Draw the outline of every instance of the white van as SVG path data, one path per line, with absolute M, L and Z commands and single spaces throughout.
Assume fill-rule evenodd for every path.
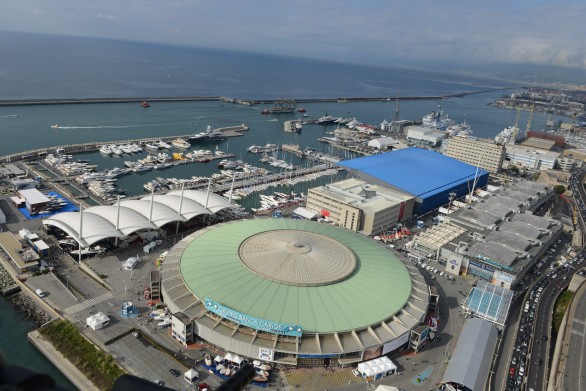
M 528 313 L 530 306 L 529 302 L 527 301 L 525 304 L 524 309 L 524 313 Z

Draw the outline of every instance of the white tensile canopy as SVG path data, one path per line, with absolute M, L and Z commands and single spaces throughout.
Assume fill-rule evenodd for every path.
M 184 373 L 184 379 L 189 382 L 192 383 L 196 380 L 200 379 L 199 378 L 199 374 L 195 369 L 191 368 L 191 369 Z
M 109 324 L 109 318 L 104 313 L 100 312 L 92 315 L 86 319 L 86 324 L 95 331 L 96 330 L 102 329 L 104 327 Z
M 214 359 L 215 362 L 220 362 L 224 360 L 224 358 L 219 355 L 217 355 Z
M 374 390 L 377 391 L 400 391 L 400 389 L 396 387 L 387 385 L 380 385 Z
M 227 353 L 225 357 L 224 358 L 228 361 L 238 364 L 240 364 L 244 359 L 241 357 L 235 354 Z
M 396 365 L 387 357 L 385 356 L 372 360 L 368 361 L 358 364 L 358 371 L 361 372 L 363 377 L 376 376 L 380 374 L 386 374 L 389 372 L 395 372 L 397 369 Z

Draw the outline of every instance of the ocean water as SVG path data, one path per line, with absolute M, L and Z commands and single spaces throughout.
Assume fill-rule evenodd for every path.
M 352 64 L 229 51 L 81 38 L 2 32 L 0 39 L 2 58 L 0 62 L 0 99 L 103 97 L 224 96 L 237 98 L 266 99 L 282 97 L 301 98 L 425 96 L 458 93 L 514 86 L 496 79 L 393 67 L 371 67 L 368 63 Z M 301 134 L 284 134 L 283 121 L 299 117 L 298 113 L 275 116 L 261 116 L 262 105 L 251 107 L 215 102 L 154 103 L 147 110 L 136 104 L 97 104 L 30 106 L 0 106 L 0 155 L 38 148 L 91 141 L 106 141 L 158 136 L 192 134 L 203 130 L 206 126 L 221 127 L 245 123 L 251 128 L 245 136 L 196 147 L 203 149 L 221 149 L 256 165 L 260 156 L 245 153 L 245 148 L 251 144 L 294 143 L 328 152 L 327 147 L 315 140 L 334 128 L 314 125 L 306 125 Z M 506 91 L 497 91 L 443 100 L 444 111 L 456 120 L 470 123 L 477 137 L 491 137 L 514 122 L 516 112 L 493 108 L 487 105 Z M 5 357 L 50 373 L 62 384 L 67 384 L 54 368 L 26 340 L 24 332 L 29 326 L 4 301 L 0 300 L 3 315 L 0 341 Z M 315 118 L 327 113 L 344 117 L 355 117 L 366 123 L 375 124 L 394 118 L 395 102 L 370 102 L 366 103 L 322 103 L 305 105 L 309 116 Z M 181 166 L 163 171 L 123 177 L 118 184 L 132 195 L 142 193 L 142 184 L 158 176 L 184 177 L 207 175 L 216 170 L 214 163 Z M 418 119 L 436 108 L 438 100 L 400 102 L 401 119 Z M 122 158 L 105 158 L 94 152 L 85 156 L 103 168 L 122 166 Z M 533 130 L 544 127 L 546 117 L 535 113 Z M 520 125 L 523 130 L 528 114 L 523 112 Z M 50 128 L 59 123 L 60 129 Z

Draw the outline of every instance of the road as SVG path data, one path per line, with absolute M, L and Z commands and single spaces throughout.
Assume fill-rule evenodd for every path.
M 545 389 L 547 379 L 551 337 L 550 333 L 552 321 L 552 316 L 555 302 L 561 292 L 566 289 L 571 278 L 571 273 L 564 270 L 570 268 L 562 267 L 549 272 L 550 276 L 544 277 L 545 284 L 535 310 L 535 319 L 532 329 L 528 321 L 525 328 L 533 331 L 529 343 L 529 353 L 525 364 L 526 372 L 526 389 L 542 390 Z M 535 288 L 535 296 L 539 288 Z
M 580 296 L 574 299 L 574 306 L 573 315 L 571 321 L 571 333 L 569 345 L 567 348 L 567 356 L 564 371 L 562 390 L 582 390 L 586 389 L 586 379 L 583 378 L 586 376 L 586 360 L 583 359 L 586 352 L 586 340 L 585 336 L 586 326 L 585 322 L 586 318 L 586 290 L 581 290 Z

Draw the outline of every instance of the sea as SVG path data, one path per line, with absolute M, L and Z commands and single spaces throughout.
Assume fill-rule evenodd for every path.
M 471 126 L 475 136 L 492 138 L 505 127 L 515 124 L 516 111 L 489 107 L 494 100 L 519 88 L 521 84 L 481 75 L 441 72 L 402 67 L 398 63 L 372 67 L 366 58 L 357 59 L 357 63 L 308 59 L 210 48 L 179 46 L 79 37 L 2 32 L 0 39 L 2 58 L 0 65 L 0 100 L 23 99 L 192 96 L 223 96 L 242 99 L 387 97 L 448 95 L 458 93 L 482 92 L 441 100 L 444 112 L 458 122 L 467 121 Z M 283 121 L 300 117 L 300 113 L 273 115 L 259 115 L 266 105 L 246 106 L 215 101 L 197 102 L 152 102 L 150 108 L 143 108 L 138 103 L 0 106 L 0 156 L 31 149 L 93 141 L 112 141 L 148 137 L 195 134 L 207 126 L 224 127 L 245 123 L 250 129 L 244 136 L 199 146 L 193 145 L 193 149 L 222 150 L 258 166 L 258 155 L 248 154 L 245 148 L 253 144 L 289 143 L 333 153 L 338 153 L 316 139 L 332 130 L 333 126 L 305 125 L 301 134 L 283 133 Z M 397 108 L 401 119 L 419 119 L 438 107 L 438 99 L 397 102 L 392 101 L 303 104 L 310 119 L 327 114 L 356 119 L 362 122 L 375 125 L 394 118 Z M 31 326 L 1 300 L 3 330 L 0 350 L 11 362 L 28 366 L 50 374 L 63 386 L 74 389 L 27 341 L 24 332 Z M 165 170 L 123 177 L 118 184 L 132 195 L 143 194 L 142 184 L 158 176 L 187 178 L 208 175 L 216 170 L 215 163 L 186 165 Z M 103 157 L 96 152 L 82 155 L 102 168 L 121 166 L 124 158 Z M 531 129 L 543 129 L 547 119 L 546 115 L 535 112 Z M 523 129 L 529 115 L 523 112 L 518 126 Z M 304 164 L 291 158 L 294 164 Z

